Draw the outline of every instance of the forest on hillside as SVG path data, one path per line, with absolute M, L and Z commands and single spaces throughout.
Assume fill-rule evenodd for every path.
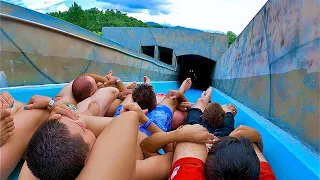
M 108 9 L 104 11 L 97 8 L 93 8 L 85 10 L 83 10 L 81 6 L 76 3 L 73 3 L 69 10 L 64 12 L 51 12 L 46 14 L 58 18 L 76 25 L 89 30 L 97 34 L 101 35 L 102 27 L 152 27 L 141 21 L 133 17 L 129 17 L 125 14 L 118 10 Z
M 166 26 L 155 23 L 145 23 L 135 18 L 127 16 L 127 14 L 122 12 L 118 10 L 109 9 L 105 10 L 99 10 L 98 8 L 94 8 L 83 10 L 81 6 L 74 2 L 68 10 L 64 12 L 54 12 L 46 13 L 49 15 L 79 26 L 95 33 L 102 36 L 102 27 L 139 27 L 162 28 L 171 28 Z M 229 47 L 236 38 L 236 34 L 228 30 L 229 42 Z

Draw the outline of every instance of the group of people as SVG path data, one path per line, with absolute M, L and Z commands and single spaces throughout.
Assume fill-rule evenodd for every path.
M 126 85 L 110 71 L 104 76 L 93 74 L 84 74 L 70 82 L 53 98 L 38 95 L 34 95 L 26 105 L 14 99 L 7 91 L 0 94 L 0 152 L 0 179 L 7 179 L 20 160 L 25 161 L 18 179 L 41 179 L 45 180 L 58 179 L 161 179 L 178 180 L 197 179 L 218 180 L 261 179 L 276 179 L 270 166 L 262 154 L 263 146 L 262 137 L 255 129 L 245 126 L 240 126 L 234 129 L 234 118 L 238 111 L 232 104 L 222 105 L 216 102 L 211 103 L 212 87 L 205 90 L 193 105 L 188 101 L 184 94 L 192 85 L 191 79 L 187 77 L 178 90 L 171 90 L 166 94 L 156 94 L 148 77 L 144 75 L 144 83 L 140 84 L 133 82 Z

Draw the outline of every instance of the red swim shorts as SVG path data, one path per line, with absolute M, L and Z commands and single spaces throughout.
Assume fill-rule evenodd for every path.
M 205 180 L 204 167 L 204 163 L 202 160 L 195 158 L 189 157 L 185 157 L 187 158 L 182 158 L 176 161 L 171 168 L 168 178 L 170 180 Z

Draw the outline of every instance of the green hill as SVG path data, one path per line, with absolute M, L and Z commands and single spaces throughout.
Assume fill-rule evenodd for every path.
M 164 26 L 157 23 L 151 22 L 144 23 L 142 21 L 132 17 L 128 17 L 126 13 L 122 13 L 121 11 L 117 10 L 109 9 L 100 11 L 98 8 L 94 8 L 83 10 L 81 6 L 74 2 L 68 11 L 62 12 L 51 12 L 47 14 L 71 23 L 91 31 L 99 35 L 102 35 L 102 27 L 140 27 L 161 28 L 184 29 L 198 31 L 202 31 L 196 29 L 181 27 L 183 26 Z M 228 33 L 229 39 L 229 47 L 237 37 L 233 32 L 229 31 Z
M 126 13 L 123 13 L 117 10 L 105 10 L 105 11 L 94 8 L 83 10 L 81 6 L 75 3 L 68 9 L 70 10 L 63 12 L 51 12 L 46 14 L 63 20 L 84 28 L 101 35 L 102 27 L 152 27 L 143 22 L 142 21 L 132 17 L 128 17 Z

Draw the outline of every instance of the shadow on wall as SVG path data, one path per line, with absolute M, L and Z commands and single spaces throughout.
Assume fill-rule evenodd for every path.
M 210 86 L 212 85 L 212 75 L 216 62 L 208 58 L 203 57 L 198 55 L 191 54 L 189 55 L 185 55 L 179 56 L 177 57 L 177 61 L 180 66 L 179 75 L 178 77 L 180 84 L 187 78 L 189 77 L 191 78 L 193 83 L 192 88 L 203 90 L 205 90 Z

